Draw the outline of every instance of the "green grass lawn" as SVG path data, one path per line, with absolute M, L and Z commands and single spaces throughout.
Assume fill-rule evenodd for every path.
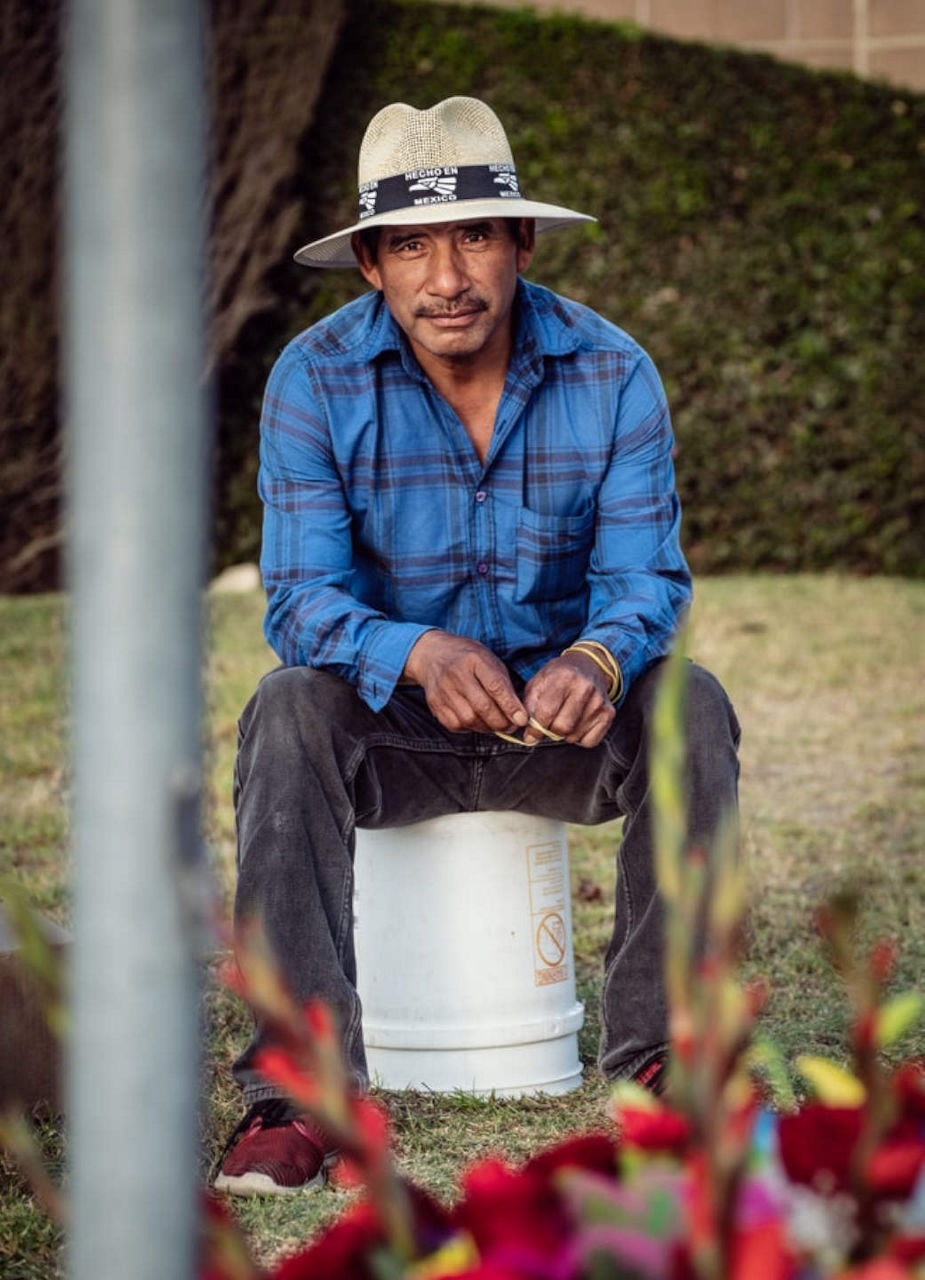
M 862 893 L 864 937 L 888 936 L 901 944 L 896 989 L 925 985 L 925 583 L 881 579 L 748 576 L 698 582 L 690 652 L 722 678 L 743 723 L 741 795 L 745 852 L 753 891 L 747 970 L 768 976 L 772 993 L 763 1021 L 789 1059 L 799 1051 L 845 1056 L 846 1002 L 815 935 L 812 909 L 838 887 L 854 886 Z M 69 921 L 66 846 L 67 767 L 66 758 L 65 604 L 59 597 L 0 599 L 0 872 L 21 882 L 35 906 L 62 924 Z M 613 856 L 619 830 L 611 825 L 570 831 L 573 887 L 583 878 L 601 886 L 602 900 L 574 896 L 576 970 L 588 1017 L 580 1041 L 588 1079 L 580 1090 L 563 1098 L 499 1102 L 417 1095 L 389 1097 L 398 1157 L 406 1173 L 447 1198 L 460 1168 L 488 1151 L 518 1160 L 559 1135 L 601 1124 L 607 1091 L 594 1073 L 600 964 L 613 908 Z M 231 901 L 234 847 L 230 784 L 237 714 L 273 658 L 260 637 L 261 601 L 257 596 L 225 596 L 210 604 L 207 837 L 219 884 Z M 37 1280 L 58 1274 L 58 1232 L 45 1222 L 14 1169 L 0 1157 L 0 1279 Z M 239 1110 L 228 1070 L 249 1024 L 245 1011 L 209 981 L 207 987 L 205 1171 Z M 343 1208 L 347 1194 L 329 1191 L 318 1195 L 235 1206 L 259 1256 L 266 1259 L 294 1245 Z M 62 1166 L 60 1131 L 53 1122 L 39 1130 L 53 1171 Z M 903 1055 L 925 1054 L 925 1033 L 921 1028 L 898 1048 Z

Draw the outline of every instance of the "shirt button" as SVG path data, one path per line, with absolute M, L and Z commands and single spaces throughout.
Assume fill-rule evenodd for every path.
M 484 575 L 488 573 L 489 567 L 487 563 L 483 561 L 478 563 L 476 567 L 477 571 L 480 575 Z
M 477 503 L 481 503 L 485 501 L 487 497 L 487 491 L 479 489 L 475 494 L 475 500 Z

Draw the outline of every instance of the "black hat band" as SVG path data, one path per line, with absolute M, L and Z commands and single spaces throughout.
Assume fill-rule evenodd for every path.
M 505 163 L 436 167 L 424 167 L 401 174 L 361 184 L 359 188 L 359 221 L 376 215 L 421 206 L 476 200 L 522 198 L 514 165 Z

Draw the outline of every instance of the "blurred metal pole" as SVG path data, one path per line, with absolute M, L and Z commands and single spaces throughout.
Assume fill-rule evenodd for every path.
M 198 857 L 189 847 L 190 807 L 196 808 L 200 752 L 200 590 L 204 559 L 206 429 L 202 385 L 202 301 L 203 99 L 200 17 L 195 0 L 71 0 L 68 28 L 66 235 L 67 400 L 72 534 L 75 896 L 74 1022 L 70 1080 L 72 1234 L 69 1273 L 78 1280 L 185 1280 L 193 1275 L 197 1176 L 198 1035 L 195 967 L 177 888 L 177 860 Z

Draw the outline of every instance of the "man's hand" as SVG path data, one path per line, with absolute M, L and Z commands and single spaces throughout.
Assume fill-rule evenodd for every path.
M 443 726 L 454 732 L 465 731 L 488 732 L 509 730 L 527 725 L 528 717 L 523 704 L 514 692 L 507 669 L 491 651 L 476 641 L 438 630 L 432 630 L 423 634 L 413 647 L 406 662 L 403 674 L 406 679 L 423 687 L 430 711 Z
M 609 697 L 609 683 L 605 675 L 593 660 L 580 652 L 572 651 L 549 662 L 530 680 L 524 691 L 523 701 L 529 715 L 545 728 L 569 742 L 587 748 L 596 747 L 603 739 L 616 715 Z M 526 745 L 535 745 L 544 735 L 529 726 L 523 736 Z

